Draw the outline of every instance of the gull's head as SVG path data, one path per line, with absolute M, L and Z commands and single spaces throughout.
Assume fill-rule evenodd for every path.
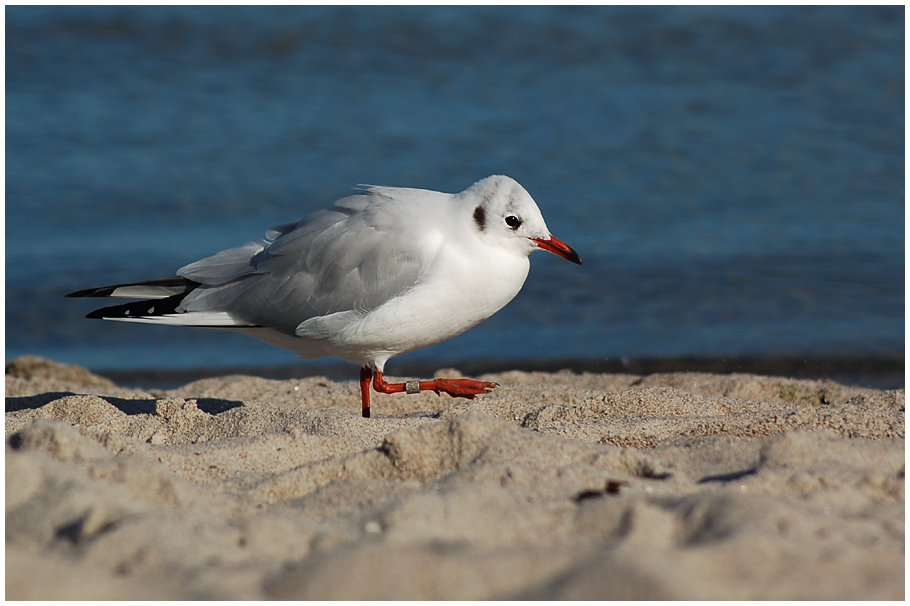
M 479 181 L 459 195 L 465 202 L 471 215 L 472 227 L 477 231 L 480 238 L 490 244 L 527 254 L 539 249 L 547 250 L 581 266 L 581 260 L 574 250 L 551 235 L 537 205 L 531 196 L 519 183 L 507 176 L 495 175 Z

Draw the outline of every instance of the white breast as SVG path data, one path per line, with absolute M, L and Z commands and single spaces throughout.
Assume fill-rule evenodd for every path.
M 335 355 L 359 364 L 373 364 L 380 370 L 387 359 L 399 354 L 430 346 L 460 334 L 488 318 L 512 300 L 524 284 L 530 265 L 527 256 L 496 248 L 447 246 L 441 249 L 432 269 L 422 281 L 407 293 L 392 299 L 370 312 L 356 317 L 349 316 L 346 325 L 335 325 L 325 335 Z

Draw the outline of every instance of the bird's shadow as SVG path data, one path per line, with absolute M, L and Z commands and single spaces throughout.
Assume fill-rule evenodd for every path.
M 70 396 L 85 395 L 72 392 L 47 392 L 30 396 L 14 397 L 6 397 L 5 402 L 5 412 L 8 413 L 24 410 L 40 408 L 52 402 Z M 98 395 L 99 397 L 127 415 L 155 414 L 157 399 L 129 399 Z M 199 398 L 195 400 L 198 409 L 210 415 L 215 415 L 244 405 L 241 401 L 237 401 L 212 398 Z

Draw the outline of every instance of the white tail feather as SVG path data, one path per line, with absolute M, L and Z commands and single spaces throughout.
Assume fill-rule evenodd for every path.
M 177 314 L 166 314 L 158 316 L 108 317 L 103 318 L 107 320 L 181 326 L 212 327 L 250 327 L 249 323 L 237 320 L 225 312 L 193 312 Z
M 137 284 L 138 285 L 128 285 L 117 287 L 107 296 L 114 298 L 124 298 L 163 299 L 184 292 L 185 288 L 183 286 L 179 287 L 153 286 Z

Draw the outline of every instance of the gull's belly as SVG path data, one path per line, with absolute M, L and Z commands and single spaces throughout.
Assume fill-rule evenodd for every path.
M 387 302 L 340 332 L 333 342 L 349 352 L 350 357 L 358 357 L 360 363 L 386 359 L 398 354 L 434 345 L 464 332 L 492 315 L 512 300 L 520 290 L 528 274 L 529 264 L 526 256 L 505 256 L 501 259 L 486 259 L 481 263 L 470 263 L 459 257 L 452 261 L 442 261 L 432 277 L 406 293 Z

